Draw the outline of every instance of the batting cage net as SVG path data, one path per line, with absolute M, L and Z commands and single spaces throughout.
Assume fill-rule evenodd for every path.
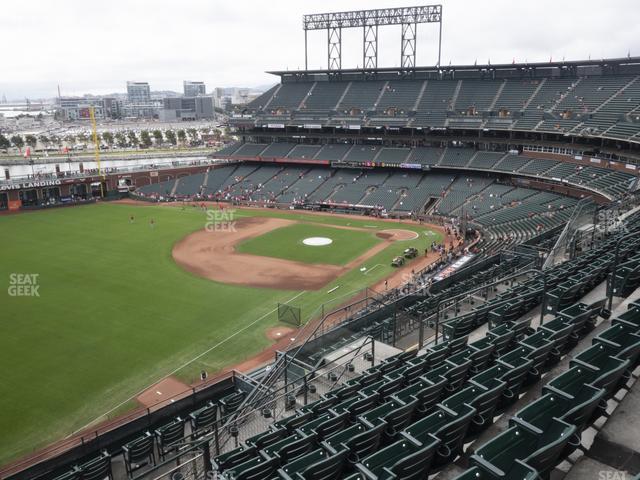
M 277 309 L 278 313 L 278 321 L 286 323 L 297 327 L 301 326 L 301 311 L 300 307 L 296 307 L 288 304 L 278 303 Z

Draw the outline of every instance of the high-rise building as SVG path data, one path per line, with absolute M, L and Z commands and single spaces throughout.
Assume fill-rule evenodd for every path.
M 180 121 L 207 119 L 211 119 L 215 117 L 213 96 L 207 96 L 185 97 L 176 98 L 165 98 L 163 108 L 159 113 L 160 119 L 164 121 Z
M 130 103 L 140 105 L 149 103 L 151 99 L 150 91 L 150 87 L 148 82 L 139 82 L 127 81 L 127 90 L 128 100 Z
M 186 81 L 186 79 L 183 83 L 184 95 L 186 97 L 194 97 L 206 95 L 206 87 L 204 82 L 196 81 Z

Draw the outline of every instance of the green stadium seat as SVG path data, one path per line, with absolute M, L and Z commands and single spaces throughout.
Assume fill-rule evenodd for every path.
M 619 323 L 613 325 L 597 336 L 593 340 L 593 344 L 602 344 L 609 347 L 613 351 L 615 351 L 618 358 L 629 359 L 631 363 L 631 368 L 635 368 L 638 364 L 640 359 L 640 336 L 637 329 L 631 328 L 627 325 Z
M 214 458 L 213 463 L 214 468 L 217 472 L 221 472 L 243 463 L 255 457 L 258 453 L 258 449 L 254 446 L 244 444 L 228 452 L 226 452 Z
M 450 353 L 450 347 L 449 342 L 446 341 L 430 347 L 426 350 L 426 355 L 429 360 L 429 368 L 432 369 L 437 367 L 442 364 L 447 357 Z
M 494 354 L 496 347 L 495 343 L 492 342 L 490 337 L 486 336 L 479 340 L 470 344 L 469 344 L 466 350 L 467 356 L 471 361 L 471 365 L 468 372 L 472 375 L 479 373 L 485 369 L 490 363 Z
M 528 372 L 533 364 L 533 360 L 520 358 L 516 365 L 512 366 L 504 363 L 499 363 L 481 373 L 471 377 L 470 383 L 489 389 L 494 379 L 505 381 L 506 386 L 498 403 L 498 410 L 501 410 L 517 401 Z M 511 360 L 516 363 L 515 359 Z
M 326 396 L 327 398 L 331 397 L 335 397 L 341 400 L 355 396 L 359 391 L 363 387 L 355 382 L 350 384 L 346 384 L 329 392 Z
M 299 411 L 295 414 L 273 423 L 271 429 L 277 429 L 284 428 L 290 433 L 292 432 L 309 421 L 314 417 L 313 412 L 308 411 L 304 412 Z
M 305 435 L 309 435 L 315 433 L 318 439 L 321 440 L 342 430 L 348 424 L 349 412 L 344 412 L 341 414 L 336 414 L 328 412 L 330 413 L 325 413 L 299 427 L 298 430 Z
M 367 397 L 355 397 L 345 400 L 331 409 L 338 414 L 348 412 L 349 416 L 349 422 L 354 423 L 358 416 L 372 408 L 378 404 L 379 394 L 375 393 Z
M 574 328 L 574 324 L 567 322 L 563 317 L 556 317 L 556 318 L 539 327 L 536 333 L 541 333 L 549 340 L 554 342 L 554 347 L 549 356 L 549 360 L 550 364 L 554 364 L 560 361 L 561 357 L 576 344 L 570 340 Z
M 431 442 L 419 448 L 406 440 L 399 440 L 362 460 L 356 467 L 367 480 L 381 480 L 385 479 L 402 480 L 418 480 L 427 478 L 436 449 L 440 441 L 433 436 Z
M 73 466 L 70 470 L 60 475 L 56 476 L 53 480 L 98 480 L 113 479 L 111 464 L 111 457 L 105 450 L 101 455 L 82 464 Z
M 412 420 L 418 402 L 417 398 L 407 403 L 403 404 L 396 400 L 391 400 L 384 404 L 370 410 L 359 417 L 360 421 L 371 427 L 381 423 L 385 424 L 384 435 L 384 440 L 387 442 L 395 438 L 399 431 L 406 427 Z
M 422 375 L 428 366 L 428 361 L 421 361 L 423 362 L 408 363 L 392 372 L 388 373 L 386 376 L 387 378 L 392 379 L 401 378 L 404 386 L 408 385 L 412 383 Z
M 262 449 L 260 453 L 268 458 L 278 458 L 278 465 L 284 465 L 295 459 L 312 451 L 316 446 L 317 442 L 317 438 L 315 434 L 305 436 L 300 432 L 287 435 L 287 437 L 277 442 Z
M 283 429 L 271 430 L 267 430 L 256 435 L 246 439 L 245 443 L 250 446 L 254 446 L 259 449 L 262 449 L 277 442 L 286 437 L 288 433 L 286 429 L 282 428 Z
M 625 364 L 625 370 L 619 379 L 617 384 L 611 386 L 612 390 L 616 390 L 624 385 L 629 379 L 631 375 L 631 359 L 622 359 L 616 356 L 616 350 L 609 346 L 601 343 L 597 343 L 575 356 L 570 362 L 570 366 L 581 366 L 592 371 L 595 375 L 600 375 L 616 368 L 620 361 L 624 360 Z
M 396 391 L 400 389 L 404 382 L 404 377 L 397 376 L 391 379 L 384 377 L 377 382 L 361 390 L 361 395 L 368 396 L 374 393 L 378 394 L 380 400 L 384 400 Z
M 558 313 L 558 316 L 563 318 L 574 325 L 575 329 L 572 333 L 576 339 L 581 338 L 594 328 L 597 322 L 597 318 L 603 307 L 606 300 L 602 299 L 589 305 L 582 303 L 576 303 Z
M 471 365 L 471 361 L 466 354 L 464 351 L 447 358 L 444 365 L 439 369 L 446 368 L 446 373 L 440 374 L 448 379 L 448 383 L 445 387 L 446 391 L 451 393 L 457 391 L 462 385 L 466 379 Z
M 534 361 L 534 367 L 540 371 L 541 373 L 547 371 L 551 366 L 556 364 L 560 357 L 559 354 L 556 354 L 557 342 L 549 338 L 553 335 L 546 331 L 540 329 L 520 342 L 521 345 L 534 349 L 539 348 L 544 348 L 543 352 L 548 348 L 546 352 L 546 358 L 544 364 L 539 361 Z
M 241 405 L 245 398 L 246 394 L 243 392 L 235 392 L 228 395 L 219 400 L 219 403 L 221 407 L 222 415 L 225 416 L 230 414 L 236 411 L 239 406 Z
M 442 405 L 453 411 L 458 412 L 462 405 L 468 405 L 474 408 L 476 412 L 472 420 L 467 433 L 468 438 L 474 436 L 481 432 L 492 424 L 494 419 L 498 404 L 506 387 L 506 382 L 496 379 L 487 379 L 483 386 L 470 384 L 457 393 L 442 401 Z
M 467 430 L 477 410 L 467 405 L 459 407 L 458 412 L 454 412 L 443 407 L 406 428 L 401 434 L 408 440 L 420 447 L 432 443 L 432 436 L 437 437 L 440 441 L 434 461 L 435 465 L 439 466 L 453 461 L 462 451 Z
M 189 418 L 192 432 L 192 436 L 198 436 L 198 432 L 207 431 L 217 420 L 218 407 L 217 403 L 209 402 L 205 406 L 190 413 Z
M 638 330 L 640 327 L 640 304 L 635 304 L 633 303 L 629 305 L 628 310 L 612 320 L 612 324 L 626 324 L 629 328 Z
M 348 458 L 350 462 L 355 463 L 366 457 L 378 449 L 381 442 L 383 431 L 386 425 L 382 424 L 369 428 L 362 424 L 358 423 L 331 436 L 325 439 L 322 444 L 328 451 L 335 454 L 346 448 L 349 451 Z
M 588 385 L 584 385 L 573 400 L 554 393 L 548 393 L 539 398 L 516 413 L 510 421 L 510 426 L 518 423 L 522 424 L 531 431 L 542 433 L 548 428 L 552 418 L 558 418 L 569 424 L 576 426 L 576 432 L 573 439 L 569 443 L 564 456 L 568 455 L 581 444 L 580 433 L 600 415 L 599 405 L 605 394 L 605 390 Z
M 523 339 L 533 333 L 534 331 L 531 327 L 531 317 L 527 320 L 519 321 L 513 321 L 505 322 L 505 325 L 511 330 L 515 332 L 514 341 L 519 341 Z
M 520 460 L 516 460 L 514 464 L 507 475 L 500 477 L 503 480 L 538 480 L 541 478 L 536 470 L 526 464 Z M 472 467 L 452 480 L 490 480 L 494 478 L 492 475 L 486 473 L 477 467 Z
M 554 468 L 571 437 L 576 432 L 576 427 L 558 419 L 552 419 L 549 423 L 547 430 L 542 433 L 533 432 L 521 425 L 514 425 L 507 430 L 479 448 L 470 458 L 471 464 L 479 468 L 491 479 L 504 479 L 515 465 L 517 459 L 534 468 L 543 479 L 549 471 Z
M 331 455 L 323 449 L 318 449 L 284 466 L 278 470 L 278 477 L 283 480 L 336 480 L 341 478 L 347 464 L 347 459 L 348 451 L 344 450 Z
M 164 460 L 165 456 L 176 449 L 176 445 L 184 439 L 184 432 L 185 422 L 186 421 L 179 417 L 173 421 L 156 429 L 154 433 L 155 433 L 157 444 L 159 457 Z
M 300 412 L 305 412 L 309 411 L 313 413 L 314 416 L 317 416 L 328 411 L 335 405 L 339 402 L 340 398 L 337 396 L 327 396 L 300 408 Z
M 419 415 L 424 415 L 431 411 L 442 397 L 445 387 L 448 382 L 446 377 L 429 373 L 424 376 L 414 383 L 395 393 L 392 397 L 406 403 L 410 402 L 414 399 L 417 400 L 416 411 Z
M 605 399 L 607 399 L 614 395 L 618 388 L 630 363 L 629 360 L 616 359 L 615 357 L 609 357 L 607 369 L 595 372 L 592 368 L 586 368 L 582 365 L 574 365 L 567 371 L 552 380 L 543 387 L 543 392 L 554 392 L 572 399 L 576 397 L 584 384 L 589 384 L 597 388 L 604 388 L 606 392 Z
M 453 340 L 462 337 L 468 336 L 476 327 L 476 315 L 474 312 L 451 320 L 443 325 L 443 336 L 445 340 Z
M 498 327 L 487 332 L 487 335 L 495 346 L 494 357 L 498 357 L 504 353 L 504 352 L 508 351 L 512 343 L 515 338 L 515 331 L 509 329 L 507 325 L 502 325 Z
M 467 345 L 468 340 L 468 336 L 460 336 L 460 337 L 448 341 L 449 347 L 449 356 L 453 356 L 465 350 Z
M 129 442 L 122 447 L 126 471 L 129 477 L 132 478 L 134 472 L 143 468 L 149 465 L 155 465 L 156 459 L 155 460 L 154 438 L 150 432 L 145 432 L 143 435 Z
M 235 466 L 232 468 L 224 472 L 224 477 L 236 480 L 259 480 L 273 478 L 277 468 L 279 460 L 276 458 L 265 458 L 262 456 L 258 455 L 245 462 Z
M 368 386 L 376 382 L 381 379 L 382 373 L 374 367 L 366 371 L 358 377 L 353 379 L 346 382 L 346 385 L 358 385 L 360 389 Z
M 497 362 L 507 364 L 513 367 L 517 367 L 521 363 L 522 359 L 530 359 L 532 363 L 525 381 L 525 385 L 529 385 L 538 381 L 541 377 L 547 363 L 547 360 L 554 346 L 553 342 L 545 341 L 547 342 L 537 346 L 532 346 L 521 343 L 513 350 L 501 357 Z

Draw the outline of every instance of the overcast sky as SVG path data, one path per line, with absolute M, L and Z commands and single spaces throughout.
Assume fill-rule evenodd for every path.
M 277 79 L 263 72 L 267 70 L 303 68 L 304 50 L 301 16 L 306 13 L 418 5 L 423 3 L 407 0 L 249 0 L 235 1 L 201 0 L 110 0 L 106 1 L 54 0 L 3 0 L 0 4 L 0 43 L 3 53 L 0 68 L 0 94 L 10 99 L 54 97 L 59 83 L 63 95 L 100 94 L 123 91 L 127 80 L 149 81 L 153 90 L 181 90 L 183 79 L 206 81 L 208 88 L 219 86 L 255 86 L 275 83 Z M 499 62 L 561 60 L 612 57 L 640 54 L 640 0 L 610 0 L 605 2 L 586 0 L 443 0 L 443 64 Z M 380 30 L 379 66 L 397 66 L 400 54 L 400 27 L 392 26 Z M 417 49 L 417 65 L 433 65 L 436 61 L 437 26 L 420 24 Z M 362 65 L 362 29 L 352 29 L 343 33 L 343 68 Z M 326 32 L 310 32 L 309 68 L 326 68 Z

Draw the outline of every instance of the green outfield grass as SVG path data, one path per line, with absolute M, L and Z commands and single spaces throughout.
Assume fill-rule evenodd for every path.
M 305 263 L 318 264 L 345 265 L 381 241 L 371 232 L 334 228 L 326 226 L 303 223 L 296 224 L 276 229 L 263 235 L 247 240 L 236 246 L 236 250 L 243 253 L 287 259 Z M 304 245 L 303 240 L 309 237 L 326 237 L 332 240 L 331 244 L 323 246 L 314 246 Z
M 409 246 L 423 247 L 440 236 L 418 226 L 401 226 L 421 233 L 419 239 L 394 244 L 364 263 L 365 272 L 356 267 L 319 291 L 303 292 L 258 289 L 221 284 L 193 276 L 177 266 L 171 258 L 172 245 L 189 233 L 204 228 L 208 216 L 200 210 L 163 207 L 135 207 L 111 203 L 0 217 L 0 366 L 0 465 L 72 433 L 110 410 L 117 414 L 136 404 L 128 399 L 184 364 L 188 364 L 173 374 L 188 383 L 196 379 L 201 368 L 211 373 L 251 357 L 269 344 L 263 331 L 278 322 L 274 310 L 277 302 L 288 302 L 301 307 L 304 320 L 318 314 L 321 303 L 336 305 L 346 300 L 355 291 L 377 282 L 391 272 L 390 259 Z M 333 228 L 329 225 L 348 225 L 372 229 L 394 228 L 388 222 L 273 211 L 241 210 L 235 216 L 276 216 L 308 222 L 308 232 L 330 229 L 332 238 L 337 232 L 360 233 Z M 8 295 L 12 274 L 37 274 L 38 297 Z M 373 234 L 363 233 L 352 238 L 363 253 L 377 241 Z M 189 364 L 196 355 L 215 346 L 210 353 Z M 350 258 L 359 254 L 353 249 Z

